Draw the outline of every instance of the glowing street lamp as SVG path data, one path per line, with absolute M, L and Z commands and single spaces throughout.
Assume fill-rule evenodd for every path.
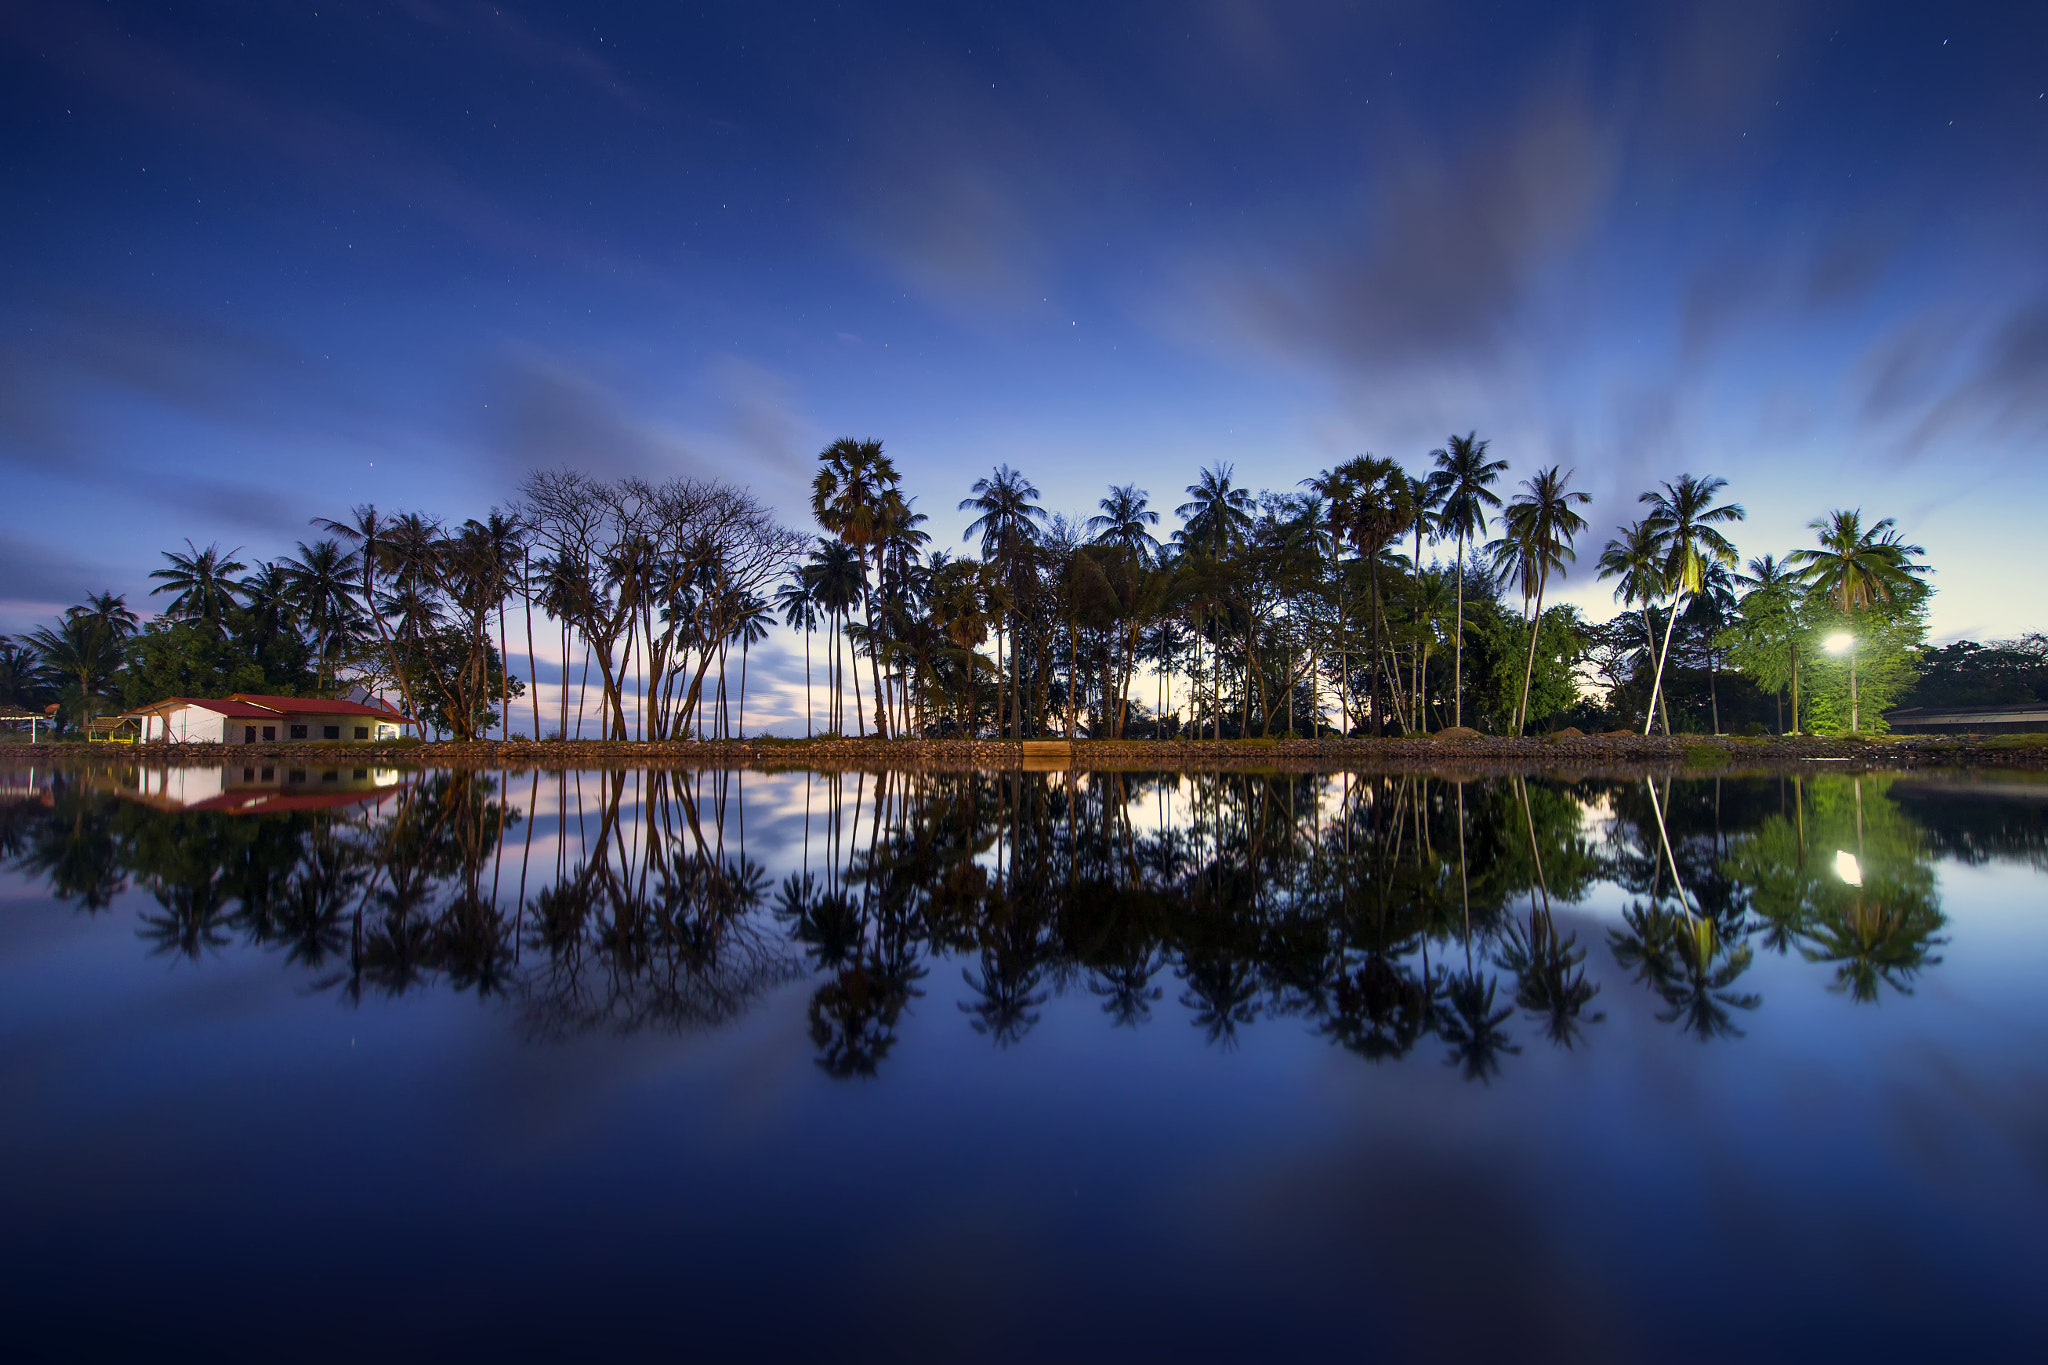
M 1856 649 L 1857 641 L 1854 635 L 1848 632 L 1837 632 L 1827 637 L 1822 644 L 1827 652 L 1838 655 L 1846 653 L 1850 656 L 1851 670 L 1851 733 L 1860 731 L 1859 699 L 1857 694 L 1856 661 Z

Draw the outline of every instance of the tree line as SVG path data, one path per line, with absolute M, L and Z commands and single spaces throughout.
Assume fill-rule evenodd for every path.
M 1257 738 L 1558 729 L 1729 732 L 1882 730 L 1884 709 L 1913 699 L 1922 676 L 1948 705 L 1996 688 L 2048 696 L 2040 640 L 1925 649 L 1928 568 L 1894 523 L 1845 508 L 1814 520 L 1810 546 L 1744 559 L 1731 536 L 1746 515 L 1720 478 L 1684 474 L 1641 494 L 1642 517 L 1614 531 L 1592 563 L 1620 610 L 1604 623 L 1552 600 L 1588 532 L 1574 470 L 1540 467 L 1509 489 L 1507 464 L 1475 433 L 1450 438 L 1417 468 L 1362 455 L 1276 491 L 1245 488 L 1229 464 L 1200 470 L 1166 531 L 1146 489 L 1111 485 L 1087 518 L 1048 512 L 1028 476 L 1004 464 L 965 488 L 967 554 L 939 546 L 881 441 L 840 439 L 821 451 L 811 489 L 812 532 L 786 527 L 746 488 L 716 480 L 603 480 L 567 467 L 528 474 L 510 506 L 458 523 L 362 505 L 280 559 L 246 564 L 218 546 L 167 553 L 151 593 L 163 610 L 144 625 L 122 597 L 104 592 L 0 649 L 0 699 L 55 706 L 66 724 L 171 695 L 376 691 L 444 734 L 663 740 L 744 732 L 748 656 L 778 622 L 795 633 L 803 655 L 806 735 Z M 565 668 L 548 714 L 508 665 L 522 649 L 532 678 L 542 636 Z

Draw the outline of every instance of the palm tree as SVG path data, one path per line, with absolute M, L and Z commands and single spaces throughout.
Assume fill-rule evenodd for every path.
M 498 620 L 498 645 L 502 710 L 500 719 L 501 739 L 509 738 L 509 717 L 512 710 L 506 630 L 506 602 L 521 583 L 520 566 L 527 528 L 518 517 L 509 515 L 494 507 L 482 522 L 471 522 L 478 551 L 476 582 L 482 601 L 495 603 Z
M 1185 550 L 1204 552 L 1217 558 L 1244 542 L 1252 525 L 1253 497 L 1248 491 L 1232 486 L 1233 465 L 1221 464 L 1201 471 L 1197 483 L 1185 488 L 1190 500 L 1174 509 L 1184 524 L 1172 539 Z
M 752 643 L 758 643 L 767 637 L 770 614 L 769 603 L 751 593 L 742 597 L 733 617 L 730 637 L 737 640 L 742 644 L 742 668 L 739 693 L 739 722 L 736 737 L 744 740 L 744 711 L 746 690 L 748 654 Z
M 1646 639 L 1654 649 L 1656 637 L 1651 612 L 1653 603 L 1665 593 L 1663 548 L 1657 529 L 1647 520 L 1640 520 L 1621 530 L 1620 536 L 1608 542 L 1599 559 L 1599 579 L 1617 579 L 1614 597 L 1626 607 L 1640 603 Z M 1669 734 L 1668 717 L 1664 728 Z
M 1799 575 L 1770 555 L 1750 559 L 1746 572 L 1734 576 L 1734 583 L 1748 590 L 1738 605 L 1746 616 L 1757 613 L 1759 607 L 1767 605 L 1787 614 L 1792 605 L 1791 594 L 1799 585 Z M 1792 708 L 1792 732 L 1799 730 L 1799 633 L 1796 629 L 1785 632 Z M 1779 701 L 1779 730 L 1783 730 L 1783 687 L 1777 689 Z
M 1111 487 L 1109 496 L 1098 501 L 1103 514 L 1090 518 L 1086 524 L 1096 543 L 1114 545 L 1127 550 L 1148 563 L 1156 560 L 1163 552 L 1163 546 L 1146 528 L 1161 521 L 1159 513 L 1148 510 L 1149 495 L 1132 484 Z
M 774 603 L 786 626 L 801 633 L 804 638 L 806 690 L 806 738 L 813 734 L 812 685 L 810 638 L 816 627 L 818 618 L 818 604 L 813 596 L 806 576 L 799 572 L 783 583 L 776 593 Z
M 42 682 L 39 655 L 33 643 L 26 638 L 16 639 L 0 636 L 0 703 L 26 709 L 32 701 L 40 701 Z
M 1433 543 L 1441 537 L 1443 529 L 1440 517 L 1445 492 L 1435 479 L 1409 476 L 1410 497 L 1415 510 L 1412 528 L 1415 540 L 1415 551 L 1411 567 L 1419 588 L 1423 576 L 1422 553 L 1425 536 Z M 1426 727 L 1421 702 L 1421 694 L 1425 681 L 1423 674 L 1426 658 L 1426 646 L 1418 640 L 1410 694 L 1413 716 L 1413 729 L 1421 733 Z
M 101 619 L 90 613 L 68 614 L 53 628 L 39 627 L 27 636 L 36 649 L 42 673 L 61 686 L 66 708 L 83 722 L 98 715 L 104 701 L 112 696 L 114 681 L 123 662 L 119 641 Z
M 1466 546 L 1488 530 L 1486 508 L 1500 508 L 1502 500 L 1489 489 L 1509 466 L 1505 460 L 1487 460 L 1489 442 L 1476 439 L 1476 431 L 1463 436 L 1449 436 L 1445 447 L 1431 453 L 1436 467 L 1431 479 L 1443 491 L 1438 519 L 1439 534 L 1453 536 L 1457 545 L 1457 600 L 1454 645 L 1454 723 L 1462 726 L 1462 594 Z
M 874 630 L 873 596 L 868 576 L 868 554 L 888 533 L 885 495 L 894 489 L 900 477 L 879 440 L 838 439 L 819 454 L 820 467 L 812 483 L 812 508 L 819 525 L 857 553 L 860 569 L 860 598 L 864 606 L 875 697 L 877 732 L 883 738 L 888 738 L 888 720 L 880 683 L 880 653 Z
M 1709 561 L 1732 567 L 1738 560 L 1734 545 L 1716 528 L 1718 523 L 1742 521 L 1747 513 L 1737 503 L 1714 507 L 1714 496 L 1727 486 L 1727 480 L 1712 476 L 1698 478 L 1686 473 L 1676 482 L 1642 494 L 1640 500 L 1653 508 L 1649 520 L 1666 552 L 1661 578 L 1671 599 L 1665 637 L 1656 661 L 1650 711 L 1646 716 L 1644 733 L 1648 735 L 1661 693 L 1661 681 L 1678 613 L 1680 596 L 1698 594 Z
M 243 624 L 250 642 L 260 651 L 266 649 L 279 638 L 294 631 L 298 620 L 298 613 L 288 573 L 280 563 L 273 561 L 258 561 L 255 571 L 235 585 L 245 601 Z
M 322 539 L 309 547 L 304 541 L 298 542 L 298 557 L 278 561 L 287 577 L 293 602 L 316 639 L 320 676 L 316 676 L 316 688 L 324 688 L 335 641 L 352 629 L 356 618 L 353 578 L 360 568 L 358 553 L 343 550 L 336 539 Z
M 831 730 L 843 735 L 845 672 L 840 644 L 851 609 L 862 600 L 863 573 L 858 556 L 851 548 L 837 541 L 821 540 L 804 568 L 811 598 L 833 623 L 833 638 L 829 657 L 834 699 Z M 854 680 L 856 715 L 859 710 L 859 687 L 857 673 Z
M 1378 583 L 1378 569 L 1384 553 L 1409 530 L 1417 514 L 1413 497 L 1413 482 L 1395 461 L 1368 455 L 1350 460 L 1336 470 L 1350 485 L 1348 533 L 1354 547 L 1367 564 L 1372 614 L 1372 657 L 1368 672 L 1369 706 L 1375 732 L 1385 735 L 1385 710 L 1380 701 L 1382 666 L 1382 607 Z
M 1311 490 L 1311 499 L 1319 503 L 1317 548 L 1326 555 L 1335 580 L 1336 642 L 1339 669 L 1340 735 L 1350 732 L 1348 622 L 1346 594 L 1347 581 L 1342 551 L 1352 516 L 1355 489 L 1341 467 L 1301 481 L 1301 485 Z
M 882 537 L 876 547 L 877 593 L 883 600 L 882 638 L 878 641 L 898 663 L 894 670 L 901 709 L 897 719 L 898 733 L 911 733 L 910 689 L 903 659 L 914 651 L 900 635 L 915 618 L 916 602 L 927 580 L 922 549 L 932 538 L 923 528 L 929 517 L 914 510 L 915 498 L 905 499 L 897 488 L 885 490 L 881 517 Z
M 124 642 L 135 633 L 139 625 L 139 619 L 133 611 L 127 608 L 124 596 L 109 591 L 88 595 L 85 605 L 69 608 L 66 615 L 82 615 L 98 623 L 116 643 Z
M 983 560 L 995 565 L 1010 590 L 1008 608 L 1010 650 L 1011 720 L 1016 738 L 1022 739 L 1020 675 L 1015 651 L 1017 616 L 1014 586 L 1037 535 L 1035 522 L 1045 520 L 1046 512 L 1033 501 L 1040 491 L 1019 472 L 1001 464 L 990 477 L 977 479 L 970 489 L 971 496 L 960 503 L 958 510 L 974 510 L 978 517 L 964 530 L 963 541 L 981 536 Z M 999 631 L 998 651 L 1004 647 Z
M 232 558 L 237 551 L 222 552 L 216 543 L 201 551 L 188 539 L 189 554 L 163 553 L 170 567 L 150 572 L 149 578 L 164 580 L 150 594 L 176 593 L 165 614 L 206 624 L 218 638 L 224 631 L 229 614 L 237 605 L 233 575 L 249 566 Z
M 1503 514 L 1503 537 L 1493 543 L 1495 561 L 1521 589 L 1525 600 L 1534 599 L 1523 691 L 1516 715 L 1516 735 L 1524 732 L 1544 595 L 1549 576 L 1576 559 L 1573 542 L 1587 522 L 1572 508 L 1591 501 L 1589 494 L 1568 488 L 1574 471 L 1561 472 L 1555 465 L 1526 480 Z
M 412 694 L 406 671 L 400 668 L 393 639 L 385 623 L 376 590 L 379 573 L 394 564 L 398 553 L 395 523 L 379 516 L 374 504 L 363 504 L 351 509 L 352 522 L 316 517 L 311 524 L 354 545 L 359 556 L 357 563 L 362 577 L 360 599 L 377 631 L 392 679 L 399 689 L 409 716 L 418 717 L 420 713 Z
M 1819 548 L 1798 550 L 1787 556 L 1786 563 L 1800 565 L 1800 580 L 1840 609 L 1851 634 L 1851 731 L 1860 730 L 1854 612 L 1884 602 L 1913 598 L 1926 589 L 1920 578 L 1929 570 L 1912 557 L 1926 553 L 1921 546 L 1903 543 L 1892 518 L 1884 518 L 1865 529 L 1860 510 L 1837 510 L 1808 524 L 1819 536 Z

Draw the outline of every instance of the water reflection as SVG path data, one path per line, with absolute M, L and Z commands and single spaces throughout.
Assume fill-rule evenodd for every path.
M 1943 788 L 1886 777 L 1626 781 L 1400 775 L 543 773 L 189 770 L 90 777 L 62 774 L 0 802 L 0 854 L 81 913 L 104 914 L 129 887 L 148 895 L 137 929 L 144 951 L 191 964 L 240 945 L 267 951 L 345 1002 L 446 988 L 501 1001 L 529 1036 L 715 1028 L 785 983 L 808 982 L 807 1025 L 818 1065 L 836 1077 L 875 1076 L 907 1027 L 949 1027 L 915 1009 L 939 972 L 964 983 L 956 1022 L 1003 1049 L 1028 1042 L 1054 995 L 1092 997 L 1113 1029 L 1185 1024 L 1226 1049 L 1253 1026 L 1300 1026 L 1374 1063 L 1423 1056 L 1485 1083 L 1532 1047 L 1595 1046 L 1619 982 L 1652 996 L 1654 1017 L 1703 1041 L 1739 1038 L 1766 999 L 1749 981 L 1759 953 L 1798 958 L 1854 1003 L 1912 992 L 1944 941 L 1935 859 L 2017 857 L 2042 865 L 2043 806 L 1961 800 Z M 1582 908 L 1605 902 L 1606 930 Z

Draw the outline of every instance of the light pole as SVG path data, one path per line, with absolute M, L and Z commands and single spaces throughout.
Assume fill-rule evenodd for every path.
M 1858 700 L 1857 657 L 1857 639 L 1851 632 L 1843 631 L 1829 636 L 1823 643 L 1826 650 L 1833 654 L 1841 654 L 1846 652 L 1849 656 L 1851 668 L 1851 698 L 1852 706 L 1851 733 L 1860 731 L 1860 720 Z

